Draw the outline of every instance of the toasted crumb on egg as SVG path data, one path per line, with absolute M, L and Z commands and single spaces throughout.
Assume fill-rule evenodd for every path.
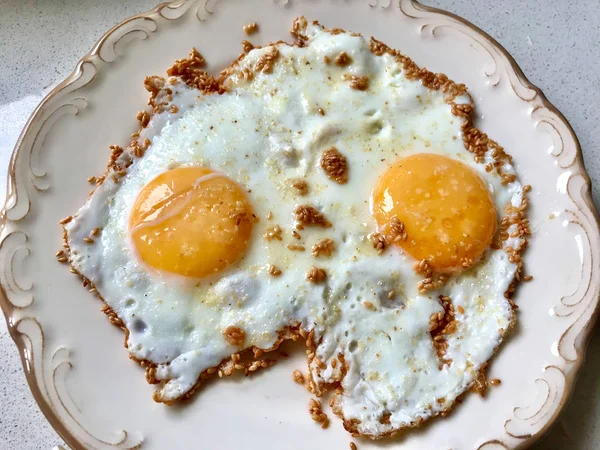
M 254 77 L 254 73 L 247 68 L 244 68 L 240 73 L 240 78 L 245 80 L 247 81 L 251 81 Z
M 348 180 L 348 165 L 347 158 L 338 151 L 336 147 L 331 147 L 331 148 L 323 152 L 320 162 L 321 167 L 330 179 L 340 184 L 345 184 Z
M 307 280 L 313 283 L 317 284 L 323 282 L 327 278 L 327 274 L 325 270 L 323 268 L 319 268 L 312 266 L 306 276 Z
M 352 59 L 346 52 L 342 51 L 335 57 L 334 61 L 337 66 L 343 67 L 349 65 L 352 61 Z
M 425 293 L 432 290 L 436 290 L 445 285 L 450 278 L 447 274 L 434 272 L 428 260 L 425 259 L 414 263 L 413 268 L 416 273 L 424 276 L 424 279 L 418 282 L 417 286 L 419 293 Z
M 303 34 L 302 31 L 305 31 L 308 24 L 307 19 L 303 16 L 302 16 L 295 19 L 292 24 L 292 28 L 290 30 L 290 34 L 297 39 L 303 41 L 307 39 L 306 35 Z
M 404 224 L 395 216 L 391 220 L 391 221 L 386 230 L 386 231 L 390 238 L 392 242 L 396 243 L 400 241 L 406 241 L 408 236 L 405 230 Z
M 202 55 L 194 48 L 193 48 L 188 58 L 184 58 L 176 61 L 174 65 L 167 70 L 167 75 L 174 77 L 178 77 L 182 80 L 189 86 L 197 89 L 206 95 L 223 92 L 223 88 L 219 82 L 215 78 L 211 76 L 203 69 L 206 65 L 206 61 Z M 164 79 L 162 84 L 164 85 Z
M 160 382 L 159 381 L 156 377 L 156 366 L 154 365 L 148 365 L 145 370 L 145 374 L 146 380 L 149 384 L 157 384 Z
M 304 180 L 296 179 L 297 180 L 292 180 L 291 185 L 296 191 L 298 195 L 303 196 L 307 195 L 309 191 L 309 187 L 308 183 Z
M 385 250 L 387 246 L 387 240 L 384 235 L 383 235 L 379 233 L 375 232 L 368 235 L 369 239 L 370 240 L 372 244 L 374 249 L 376 250 L 378 254 L 382 254 Z
M 311 252 L 312 256 L 316 257 L 325 256 L 331 256 L 331 255 L 335 249 L 335 243 L 332 239 L 328 238 L 324 238 L 317 243 L 312 247 Z
M 144 128 L 147 126 L 150 120 L 150 116 L 146 110 L 143 110 L 138 113 L 137 118 L 138 121 L 141 127 Z
M 269 241 L 270 241 L 274 239 L 281 241 L 283 239 L 282 236 L 283 231 L 281 227 L 278 225 L 273 225 L 268 228 L 264 235 L 264 238 Z
M 103 313 L 104 312 L 108 318 L 110 323 L 122 329 L 125 329 L 125 326 L 122 320 L 111 307 L 105 304 L 104 303 L 101 309 Z M 93 286 L 92 289 L 94 289 Z
M 426 277 L 431 277 L 431 276 L 433 272 L 431 267 L 429 261 L 425 259 L 425 260 L 418 261 L 413 264 L 413 268 L 415 272 Z
M 310 226 L 315 226 L 320 227 L 327 228 L 331 227 L 331 224 L 325 217 L 321 212 L 312 206 L 308 205 L 299 205 L 294 211 L 295 218 L 301 225 Z
M 363 91 L 369 89 L 369 78 L 366 76 L 360 76 L 349 74 L 345 74 L 344 77 L 345 80 L 349 80 L 349 84 L 352 89 Z
M 238 327 L 234 326 L 229 326 L 223 331 L 223 335 L 226 341 L 231 345 L 238 347 L 243 346 L 246 338 L 246 334 L 245 331 Z
M 165 86 L 165 78 L 158 76 L 149 76 L 144 79 L 144 86 L 147 91 L 151 94 L 147 103 L 155 109 L 159 106 L 155 101 L 156 101 L 158 95 Z
M 255 48 L 253 44 L 250 42 L 246 40 L 245 40 L 243 41 L 242 42 L 242 49 L 244 53 L 248 53 Z
M 123 154 L 124 150 L 121 146 L 117 145 L 113 145 L 109 146 L 111 153 L 109 161 L 109 167 L 111 167 L 115 172 L 121 170 L 121 166 L 119 165 L 117 161 L 122 154 Z
M 240 226 L 243 223 L 247 223 L 258 222 L 258 218 L 256 215 L 243 210 L 238 210 L 233 212 L 229 217 L 235 222 L 236 226 Z
M 335 27 L 328 30 L 330 34 L 335 35 L 344 34 L 345 32 L 345 30 L 341 28 L 337 27 Z
M 480 367 L 475 376 L 473 384 L 471 389 L 482 397 L 484 397 L 487 392 L 488 386 L 487 373 L 486 375 L 488 363 L 484 362 Z
M 254 67 L 254 70 L 259 71 L 265 73 L 271 73 L 275 62 L 279 56 L 280 52 L 275 46 L 271 46 L 269 50 L 259 59 Z
M 440 312 L 430 317 L 430 332 L 435 350 L 439 360 L 439 369 L 441 370 L 445 364 L 449 366 L 452 362 L 452 359 L 445 357 L 448 347 L 448 343 L 446 337 L 456 331 L 457 323 L 455 319 L 454 307 L 450 297 L 444 296 L 440 296 L 440 301 L 444 309 L 444 313 Z

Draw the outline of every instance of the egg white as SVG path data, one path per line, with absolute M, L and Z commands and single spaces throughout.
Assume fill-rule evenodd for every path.
M 447 409 L 472 382 L 481 365 L 491 357 L 512 321 L 512 310 L 504 295 L 517 270 L 504 251 L 491 249 L 476 267 L 455 277 L 444 288 L 421 295 L 415 287 L 421 278 L 412 269 L 413 260 L 394 247 L 379 256 L 366 237 L 376 229 L 369 212 L 369 194 L 379 176 L 399 158 L 418 152 L 438 153 L 457 159 L 476 170 L 490 189 L 499 215 L 508 203 L 519 206 L 523 189 L 517 181 L 504 186 L 496 173 L 488 173 L 463 146 L 460 118 L 453 115 L 442 94 L 405 77 L 403 69 L 390 55 L 374 56 L 363 37 L 328 33 L 315 24 L 307 28 L 308 45 L 301 48 L 278 44 L 279 57 L 271 73 L 256 73 L 252 82 L 233 74 L 227 82 L 228 93 L 205 96 L 176 79 L 170 87 L 177 114 L 166 111 L 154 116 L 139 138 L 152 140 L 144 156 L 134 161 L 118 185 L 108 177 L 66 227 L 73 266 L 93 283 L 108 305 L 118 314 L 129 331 L 128 350 L 136 358 L 157 363 L 156 377 L 163 382 L 156 396 L 162 401 L 175 401 L 191 389 L 202 371 L 218 365 L 236 351 L 221 335 L 227 326 L 240 326 L 246 333 L 246 345 L 269 349 L 278 339 L 278 331 L 297 322 L 315 333 L 317 357 L 328 366 L 322 371 L 314 364 L 309 368 L 316 381 L 328 382 L 340 380 L 343 393 L 336 401 L 345 420 L 357 420 L 359 432 L 377 436 L 409 425 Z M 246 256 L 238 264 L 211 280 L 187 280 L 152 270 L 139 261 L 130 245 L 127 221 L 139 190 L 157 175 L 179 165 L 203 165 L 222 172 L 245 187 L 260 222 L 256 224 Z M 429 316 L 443 310 L 438 297 L 445 294 L 465 311 L 457 314 L 458 329 L 448 340 L 451 365 L 440 369 L 429 331 Z M 349 182 L 341 186 L 328 179 L 319 166 L 320 153 L 334 145 L 349 159 Z M 328 229 L 311 228 L 300 231 L 301 241 L 292 237 L 294 208 L 301 203 L 317 206 L 334 225 Z M 323 238 L 333 238 L 337 249 L 331 257 L 313 258 L 309 248 Z M 326 284 L 311 284 L 304 278 L 312 265 L 326 269 L 328 276 Z M 343 74 L 369 76 L 370 84 L 368 91 L 352 89 Z M 305 179 L 311 188 L 307 197 L 298 197 L 289 186 L 289 179 Z M 252 67 L 270 48 L 252 50 L 239 64 L 240 69 Z M 347 68 L 324 63 L 324 57 L 334 58 L 343 50 L 354 60 Z M 275 223 L 284 229 L 284 241 L 266 241 L 262 235 Z M 339 364 L 334 370 L 330 362 L 342 352 L 349 370 L 342 379 Z M 82 242 L 96 226 L 103 232 L 93 245 Z M 283 270 L 278 278 L 268 274 L 269 263 Z M 289 244 L 304 245 L 306 252 L 294 252 L 285 248 Z M 388 423 L 380 423 L 383 413 L 390 414 Z M 387 296 L 392 289 L 397 294 L 391 301 Z M 374 309 L 363 306 L 365 301 L 372 302 Z M 515 246 L 514 238 L 504 244 Z

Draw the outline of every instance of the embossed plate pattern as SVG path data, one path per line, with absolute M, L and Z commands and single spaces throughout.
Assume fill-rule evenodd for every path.
M 210 383 L 187 406 L 170 408 L 151 402 L 151 387 L 143 382 L 141 369 L 126 359 L 122 334 L 99 313 L 100 304 L 53 257 L 62 240 L 58 220 L 82 205 L 88 192 L 87 176 L 100 173 L 107 160 L 109 144 L 126 144 L 136 125 L 134 117 L 147 99 L 141 83 L 145 75 L 160 73 L 196 45 L 216 72 L 238 54 L 244 23 L 258 21 L 262 31 L 251 39 L 260 45 L 286 36 L 293 18 L 302 14 L 328 25 L 372 35 L 411 56 L 419 64 L 467 84 L 477 104 L 478 126 L 495 138 L 513 155 L 523 182 L 532 185 L 530 218 L 534 234 L 526 258 L 527 270 L 535 280 L 520 287 L 516 300 L 520 308 L 518 329 L 491 363 L 490 374 L 503 382 L 484 399 L 471 394 L 448 418 L 436 420 L 416 431 L 383 443 L 359 442 L 359 448 L 422 448 L 485 449 L 520 448 L 529 445 L 548 429 L 566 403 L 583 359 L 587 338 L 598 313 L 600 241 L 597 216 L 592 205 L 589 179 L 584 169 L 577 140 L 566 120 L 525 77 L 510 56 L 489 36 L 458 17 L 423 6 L 414 1 L 268 0 L 233 1 L 184 0 L 160 5 L 150 12 L 128 19 L 109 31 L 79 63 L 74 72 L 39 105 L 20 138 L 11 161 L 8 192 L 0 244 L 0 301 L 12 336 L 19 347 L 28 382 L 43 412 L 71 448 L 226 448 L 231 446 L 249 448 L 347 448 L 350 438 L 335 418 L 329 430 L 321 431 L 307 413 L 308 393 L 291 381 L 291 370 L 304 366 L 302 355 L 298 354 L 255 377 Z

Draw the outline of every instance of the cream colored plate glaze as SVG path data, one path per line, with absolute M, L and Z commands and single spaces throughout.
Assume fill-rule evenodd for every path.
M 398 2 L 352 1 L 187 0 L 160 6 L 148 13 L 131 18 L 109 31 L 78 65 L 73 74 L 53 91 L 35 111 L 19 141 L 11 163 L 9 189 L 0 246 L 2 305 L 10 330 L 20 350 L 30 387 L 49 421 L 72 448 L 150 448 L 345 449 L 351 439 L 336 417 L 328 430 L 321 430 L 307 414 L 309 393 L 291 381 L 292 369 L 305 367 L 302 350 L 267 371 L 249 378 L 230 379 L 206 385 L 186 406 L 169 408 L 153 402 L 141 368 L 127 359 L 122 332 L 110 325 L 99 309 L 101 305 L 54 256 L 62 237 L 57 221 L 82 205 L 90 188 L 87 177 L 101 173 L 109 157 L 109 144 L 127 144 L 137 126 L 135 116 L 148 99 L 141 82 L 146 74 L 162 74 L 170 64 L 196 46 L 217 72 L 239 54 L 243 24 L 257 20 L 262 30 L 250 39 L 259 45 L 286 37 L 293 18 L 302 14 L 321 23 L 371 35 L 408 54 L 419 64 L 467 84 L 477 104 L 478 125 L 512 153 L 522 181 L 532 185 L 530 217 L 534 233 L 525 264 L 534 281 L 521 286 L 515 301 L 520 305 L 518 329 L 494 359 L 489 373 L 503 382 L 484 399 L 472 394 L 447 418 L 434 420 L 417 431 L 377 443 L 359 440 L 360 449 L 392 448 L 415 449 L 494 449 L 528 446 L 549 428 L 567 401 L 582 361 L 587 338 L 598 313 L 600 236 L 591 200 L 589 179 L 583 167 L 577 140 L 565 119 L 523 75 L 511 57 L 487 35 L 461 19 L 408 0 Z

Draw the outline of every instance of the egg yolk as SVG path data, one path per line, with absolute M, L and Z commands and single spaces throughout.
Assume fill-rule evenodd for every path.
M 253 227 L 253 212 L 245 192 L 238 184 L 223 174 L 201 167 L 180 167 L 163 173 L 144 186 L 134 204 L 129 222 L 129 229 L 133 245 L 142 261 L 155 269 L 190 277 L 202 277 L 220 272 L 228 266 L 240 260 L 246 251 Z
M 431 267 L 439 271 L 446 272 L 468 267 L 478 260 L 491 243 L 496 227 L 496 212 L 492 197 L 483 181 L 474 170 L 462 163 L 444 156 L 433 154 L 416 154 L 399 160 L 381 176 L 372 192 L 371 211 L 381 233 L 417 260 L 428 260 Z M 392 224 L 396 219 L 403 223 L 406 239 L 393 239 L 399 234 L 391 235 Z

